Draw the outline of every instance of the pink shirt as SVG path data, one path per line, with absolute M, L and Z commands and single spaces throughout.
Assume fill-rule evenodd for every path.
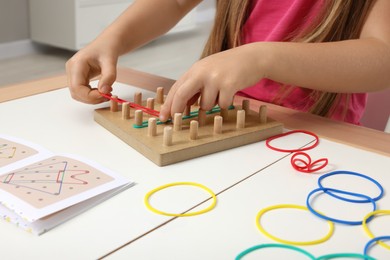
M 305 29 L 319 12 L 325 0 L 280 0 L 276 1 L 268 0 L 253 0 L 252 9 L 247 21 L 244 25 L 242 33 L 243 44 L 264 41 L 284 41 L 293 31 Z M 352 123 L 358 124 L 364 111 L 368 94 L 362 93 L 357 94 L 352 94 L 349 102 L 341 102 L 330 117 L 336 120 L 341 120 Z M 272 103 L 281 85 L 268 79 L 264 79 L 254 86 L 246 88 L 237 94 L 247 96 L 259 100 Z M 308 98 L 312 90 L 303 88 L 295 88 L 288 96 L 284 98 L 280 105 L 306 112 L 314 102 Z M 345 107 L 347 107 L 346 117 L 343 116 Z

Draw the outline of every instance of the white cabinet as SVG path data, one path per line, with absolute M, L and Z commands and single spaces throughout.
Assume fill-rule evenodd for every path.
M 29 0 L 30 12 L 30 25 L 31 39 L 36 42 L 50 45 L 72 50 L 78 50 L 90 42 L 131 4 L 135 0 Z M 192 11 L 169 32 L 171 33 L 189 29 L 194 27 L 196 23 L 194 11 Z

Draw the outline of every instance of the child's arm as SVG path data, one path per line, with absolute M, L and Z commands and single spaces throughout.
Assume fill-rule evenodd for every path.
M 91 78 L 101 75 L 98 87 L 99 91 L 106 93 L 112 92 L 111 86 L 116 78 L 116 69 L 117 61 L 119 56 L 136 48 L 163 34 L 168 31 L 183 17 L 202 0 L 137 0 L 90 44 L 86 47 L 78 52 L 67 62 L 66 67 L 69 88 L 73 98 L 82 102 L 95 104 L 104 101 L 97 90 L 93 89 L 88 85 Z
M 333 92 L 366 92 L 384 89 L 390 87 L 390 0 L 377 0 L 365 23 L 359 39 L 327 43 L 296 43 L 274 42 L 262 42 L 244 45 L 236 48 L 212 55 L 194 64 L 189 71 L 180 78 L 173 86 L 161 111 L 161 120 L 165 121 L 170 115 L 183 111 L 188 101 L 197 93 L 201 93 L 201 107 L 206 110 L 212 108 L 216 103 L 224 108 L 231 104 L 234 95 L 237 91 L 253 85 L 263 78 L 267 78 L 285 84 L 305 87 L 318 90 Z

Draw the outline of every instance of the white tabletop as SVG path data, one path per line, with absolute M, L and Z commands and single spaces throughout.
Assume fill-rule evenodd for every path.
M 200 216 L 189 218 L 181 218 L 134 242 L 113 254 L 107 259 L 233 259 L 242 251 L 252 246 L 267 243 L 280 243 L 270 239 L 262 234 L 257 228 L 255 222 L 257 213 L 262 209 L 273 205 L 288 204 L 305 205 L 307 194 L 317 187 L 317 178 L 328 170 L 346 170 L 358 172 L 372 177 L 382 184 L 386 193 L 390 188 L 390 175 L 387 170 L 390 166 L 389 158 L 324 140 L 321 140 L 320 146 L 309 152 L 313 158 L 320 158 L 326 156 L 330 162 L 330 167 L 318 174 L 304 174 L 293 170 L 288 157 L 265 169 L 218 196 L 218 205 L 213 211 Z M 265 213 L 263 227 L 272 234 L 278 237 L 293 241 L 310 241 L 324 237 L 329 228 L 326 223 L 308 212 L 294 209 L 281 209 Z M 327 254 L 336 253 L 363 253 L 364 246 L 370 240 L 363 230 L 362 226 L 351 226 L 336 223 L 334 233 L 328 241 L 320 244 L 300 247 L 317 257 Z M 355 221 L 362 219 L 372 208 L 371 204 L 354 204 L 339 201 L 323 194 L 314 200 L 313 206 L 327 215 L 341 219 Z M 368 181 L 345 175 L 341 175 L 326 184 L 333 187 L 358 192 L 375 197 L 378 193 L 378 189 Z M 242 259 L 309 259 L 304 256 L 282 249 L 269 249 L 254 252 Z M 390 216 L 386 215 L 375 219 L 368 224 L 373 233 L 378 236 L 390 235 Z M 377 245 L 369 251 L 370 255 L 379 259 L 389 259 L 390 251 Z M 388 194 L 378 201 L 379 209 L 390 209 L 390 198 Z
M 0 222 L 3 238 L 0 247 L 3 259 L 20 259 L 28 257 L 32 259 L 95 259 L 110 253 L 109 258 L 126 259 L 232 259 L 241 251 L 255 244 L 274 242 L 259 233 L 255 225 L 255 215 L 261 209 L 269 205 L 284 203 L 304 204 L 307 193 L 316 187 L 317 174 L 311 175 L 299 173 L 291 168 L 287 154 L 270 150 L 261 142 L 164 167 L 158 167 L 98 124 L 93 121 L 93 110 L 98 107 L 78 103 L 71 99 L 67 89 L 61 89 L 25 98 L 0 103 L 1 133 L 20 138 L 36 143 L 56 153 L 72 153 L 95 161 L 134 181 L 136 185 L 48 232 L 40 236 L 33 236 L 4 221 Z M 179 181 L 188 181 L 203 184 L 217 194 L 218 201 L 215 209 L 200 216 L 175 218 L 158 215 L 145 208 L 143 200 L 147 192 L 161 185 Z M 343 169 L 363 173 L 377 179 L 386 190 L 390 189 L 390 176 L 386 171 L 390 166 L 390 158 L 383 156 L 321 139 L 321 145 L 309 153 L 313 158 L 328 157 L 331 164 L 321 172 Z M 327 253 L 344 252 L 362 253 L 364 243 L 369 240 L 360 227 L 347 227 L 337 224 L 335 233 L 328 242 L 316 246 L 304 247 L 316 256 Z M 167 211 L 180 212 L 188 209 L 207 199 L 208 195 L 196 189 L 189 187 L 162 192 L 155 203 Z M 284 143 L 290 147 L 306 146 L 313 139 L 298 135 Z M 121 98 L 129 99 L 137 89 L 132 87 L 119 86 L 115 89 Z M 282 222 L 292 219 L 293 223 L 302 224 L 294 211 L 289 211 L 277 220 Z M 378 204 L 381 209 L 390 209 L 390 200 L 385 196 Z M 380 256 L 389 256 L 389 251 L 378 249 L 372 251 Z M 360 183 L 355 185 L 362 193 L 368 189 Z M 144 98 L 155 95 L 151 92 L 143 91 Z M 314 233 L 318 224 L 309 224 Z M 355 208 L 345 214 L 355 216 Z M 207 207 L 209 202 L 205 202 L 196 209 Z M 295 230 L 286 229 L 286 234 L 291 235 Z M 338 208 L 331 208 L 329 213 L 338 212 Z M 276 221 L 270 225 L 279 226 Z M 390 234 L 389 229 L 383 234 Z M 303 232 L 309 235 L 313 232 Z

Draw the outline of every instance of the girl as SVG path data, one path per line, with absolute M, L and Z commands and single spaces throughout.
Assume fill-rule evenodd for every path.
M 192 103 L 201 95 L 200 104 L 202 109 L 209 110 L 216 104 L 225 109 L 231 104 L 236 93 L 260 100 L 352 123 L 358 124 L 364 110 L 367 92 L 385 89 L 390 85 L 390 0 L 282 0 L 278 1 L 260 0 L 218 0 L 215 24 L 200 60 L 193 65 L 172 87 L 160 112 L 160 120 L 165 121 L 176 112 L 182 112 L 188 103 Z M 88 103 L 98 103 L 104 101 L 97 90 L 91 89 L 88 84 L 91 78 L 101 74 L 98 88 L 100 92 L 107 93 L 112 91 L 111 85 L 115 81 L 116 63 L 119 56 L 142 45 L 167 31 L 201 0 L 138 0 L 131 6 L 91 44 L 79 52 L 67 62 L 67 70 L 71 94 L 75 99 Z

